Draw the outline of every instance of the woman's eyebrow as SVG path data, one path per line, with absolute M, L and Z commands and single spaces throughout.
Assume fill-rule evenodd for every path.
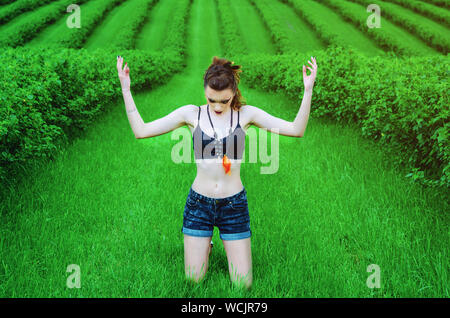
M 223 100 L 220 102 L 225 102 L 229 100 L 230 100 L 231 96 L 230 98 Z M 213 102 L 217 102 L 216 101 L 208 97 L 209 100 Z

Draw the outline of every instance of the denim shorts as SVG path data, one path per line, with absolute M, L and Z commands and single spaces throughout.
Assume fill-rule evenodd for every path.
M 184 209 L 182 233 L 192 236 L 203 237 L 212 237 L 214 226 L 218 226 L 220 233 L 221 240 L 238 240 L 251 237 L 250 223 L 247 197 L 245 188 L 237 194 L 223 198 L 211 198 L 194 191 L 191 186 Z

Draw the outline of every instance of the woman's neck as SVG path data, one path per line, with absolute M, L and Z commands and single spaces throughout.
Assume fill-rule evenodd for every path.
M 230 120 L 231 114 L 231 107 L 228 107 L 221 112 L 220 114 L 216 113 L 212 107 L 210 105 L 209 110 L 209 111 L 211 118 L 212 119 L 216 119 L 221 122 L 223 122 L 226 120 Z

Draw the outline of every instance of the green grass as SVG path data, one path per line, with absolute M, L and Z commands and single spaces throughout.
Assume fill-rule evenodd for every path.
M 450 43 L 448 39 L 449 29 L 442 25 L 417 13 L 393 3 L 378 0 L 376 4 L 383 8 L 384 13 L 380 13 L 399 26 L 406 29 L 417 36 L 419 38 L 423 40 L 431 46 L 438 49 L 445 54 L 449 51 Z M 369 0 L 351 0 L 352 2 L 356 2 L 366 5 L 373 3 Z
M 16 17 L 12 20 L 0 26 L 0 33 L 6 33 L 10 32 L 15 29 L 19 29 L 22 25 L 27 24 L 30 19 L 34 19 L 37 17 L 41 18 L 42 13 L 46 14 L 43 17 L 47 16 L 47 13 L 50 14 L 57 8 L 60 9 L 62 4 L 63 6 L 66 1 L 64 0 L 58 1 L 52 1 L 52 3 L 43 5 L 31 11 L 25 12 Z M 54 4 L 57 3 L 57 5 Z M 50 12 L 49 10 L 50 7 Z
M 261 53 L 276 54 L 276 48 L 271 39 L 269 31 L 265 28 L 263 19 L 258 14 L 257 10 L 252 6 L 249 0 L 231 0 L 230 3 L 231 11 L 233 12 L 236 19 L 236 23 L 239 25 L 242 42 L 245 43 L 246 51 L 248 53 Z
M 152 9 L 148 17 L 147 23 L 143 27 L 141 31 L 137 36 L 136 44 L 136 48 L 143 50 L 151 50 L 158 51 L 163 49 L 163 44 L 167 36 L 167 26 L 170 22 L 172 11 L 173 13 L 177 2 L 176 0 L 159 0 L 156 4 Z
M 47 46 L 57 44 L 66 36 L 68 29 L 66 22 L 67 18 L 65 15 L 58 20 L 44 29 L 39 33 L 30 41 L 23 45 L 28 47 L 40 45 Z M 89 5 L 88 3 L 85 5 Z
M 423 16 L 431 19 L 438 23 L 442 23 L 449 27 L 450 25 L 450 12 L 444 8 L 440 8 L 430 4 L 425 3 L 421 1 L 415 0 L 387 0 L 393 2 L 411 10 Z
M 283 43 L 279 43 L 281 53 L 303 52 L 325 48 L 323 44 L 308 24 L 299 17 L 290 7 L 283 3 L 277 1 L 263 0 L 259 1 L 252 1 L 252 4 L 258 9 L 266 23 L 271 33 L 278 34 L 282 33 L 282 37 L 287 40 Z
M 309 0 L 283 0 L 282 2 L 286 3 L 294 10 L 318 30 L 318 34 L 328 39 L 328 43 L 338 43 L 344 46 L 350 46 L 370 56 L 383 55 L 383 51 L 377 46 L 377 44 L 360 31 L 354 26 L 346 22 L 336 13 L 331 9 L 320 3 Z
M 124 40 L 119 36 L 129 24 L 129 20 L 138 20 L 142 21 L 150 9 L 149 4 L 153 0 L 130 0 L 132 1 L 127 1 L 114 8 L 107 16 L 99 27 L 95 29 L 93 33 L 84 45 L 85 48 L 90 49 L 100 48 L 110 46 L 120 46 L 120 42 Z M 135 35 L 131 32 L 135 32 L 138 30 L 129 30 L 132 39 Z M 121 21 L 121 24 L 116 22 Z
M 386 10 L 394 11 L 395 13 L 400 15 L 409 20 L 420 20 L 422 26 L 429 28 L 432 31 L 444 38 L 448 37 L 449 29 L 437 22 L 425 17 L 422 15 L 413 11 L 410 9 L 404 8 L 400 5 L 392 3 L 385 1 L 379 1 L 380 5 L 386 7 Z
M 81 28 L 68 28 L 66 24 L 67 15 L 60 19 L 55 23 L 44 29 L 44 31 L 39 33 L 34 39 L 26 44 L 30 46 L 48 46 L 77 47 L 82 44 L 73 40 L 74 34 L 82 31 L 90 34 L 92 30 L 96 30 L 97 25 L 105 15 L 107 15 L 112 8 L 116 5 L 119 7 L 121 2 L 125 0 L 92 0 L 80 6 L 81 12 L 80 11 Z
M 44 5 L 51 1 L 49 0 L 32 1 L 28 0 L 18 0 L 13 3 L 0 7 L 0 24 L 3 24 L 18 16 L 23 13 Z
M 23 45 L 28 47 L 37 46 L 44 46 L 57 45 L 62 46 L 61 41 L 68 38 L 71 34 L 73 29 L 69 29 L 66 23 L 67 19 L 67 15 L 64 15 L 54 23 L 45 27 L 32 39 Z M 85 3 L 80 5 L 81 11 L 83 15 L 81 22 L 82 26 L 85 27 L 85 21 L 84 16 L 85 12 L 91 11 L 91 7 L 96 7 L 96 3 L 99 1 L 88 1 Z
M 381 28 L 373 29 L 370 33 L 366 23 L 368 15 L 365 7 L 360 4 L 342 0 L 330 0 L 332 1 L 318 0 L 330 7 L 330 4 L 339 8 L 344 8 L 344 10 L 353 16 L 360 26 L 362 21 L 363 27 L 359 29 L 364 32 L 369 36 L 374 36 L 374 33 L 381 34 L 381 36 L 385 35 L 390 43 L 394 46 L 414 53 L 415 56 L 422 55 L 427 55 L 440 54 L 438 51 L 428 46 L 424 41 L 420 39 L 386 19 L 382 19 Z M 377 41 L 375 37 L 373 41 Z
M 229 278 L 226 255 L 215 228 L 214 245 L 206 280 L 200 285 L 190 285 L 184 278 L 182 219 L 185 200 L 196 174 L 195 163 L 176 164 L 171 159 L 171 148 L 179 142 L 171 138 L 172 134 L 182 131 L 190 135 L 187 126 L 170 133 L 143 140 L 135 139 L 128 122 L 122 100 L 118 100 L 100 120 L 48 164 L 38 166 L 23 179 L 1 206 L 0 239 L 0 297 L 449 297 L 448 282 L 449 237 L 448 200 L 445 196 L 409 183 L 404 176 L 406 172 L 392 164 L 390 159 L 376 143 L 362 138 L 357 128 L 311 117 L 303 139 L 279 136 L 279 168 L 276 174 L 261 174 L 261 168 L 270 164 L 248 163 L 248 136 L 241 173 L 242 182 L 247 190 L 252 230 L 253 288 L 248 292 L 232 288 Z M 166 115 L 177 107 L 188 104 L 205 104 L 202 75 L 215 55 L 224 56 L 217 35 L 219 31 L 214 1 L 194 0 L 190 11 L 187 38 L 187 68 L 167 81 L 166 85 L 140 92 L 132 91 L 135 102 L 144 121 L 148 122 Z M 284 92 L 269 92 L 248 88 L 248 83 L 242 82 L 240 88 L 248 103 L 286 120 L 294 119 L 302 101 L 289 101 Z M 68 264 L 79 264 L 81 271 L 81 289 L 66 288 Z M 369 289 L 366 285 L 369 264 L 379 264 L 381 271 L 381 289 Z M 162 28 L 155 19 L 149 19 L 141 31 L 141 38 L 147 38 L 149 43 L 161 36 L 152 28 Z M 136 49 L 145 49 L 147 44 L 138 41 Z M 192 141 L 188 136 L 187 147 L 192 153 Z M 271 50 L 270 43 L 260 50 Z M 253 126 L 248 133 L 259 131 Z

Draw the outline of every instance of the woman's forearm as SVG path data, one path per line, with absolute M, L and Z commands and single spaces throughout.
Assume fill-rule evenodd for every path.
M 310 90 L 304 90 L 304 93 L 300 109 L 299 110 L 293 123 L 295 131 L 298 132 L 299 137 L 303 137 L 307 124 L 309 118 L 310 110 L 312 95 L 312 89 Z
M 144 123 L 137 109 L 131 94 L 131 90 L 122 90 L 125 106 L 129 122 L 133 132 L 136 138 L 139 138 L 140 134 L 140 133 L 143 129 Z

